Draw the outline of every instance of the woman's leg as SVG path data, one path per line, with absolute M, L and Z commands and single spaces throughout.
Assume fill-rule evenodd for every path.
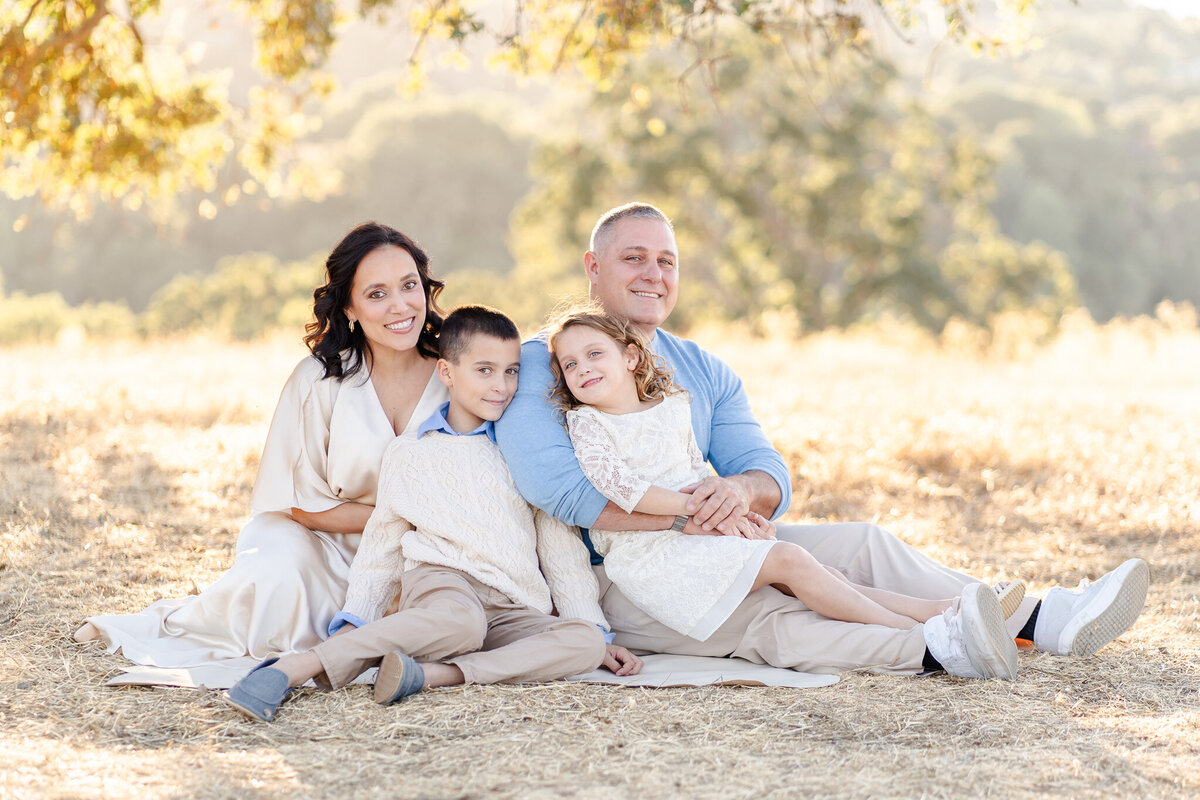
M 789 592 L 812 610 L 831 619 L 868 624 L 875 624 L 903 630 L 911 629 L 916 623 L 913 618 L 890 610 L 862 593 L 840 575 L 836 577 L 801 547 L 783 541 L 773 546 L 764 561 L 752 590 L 773 585 Z
M 258 661 L 280 653 L 299 652 L 312 648 L 324 638 L 325 625 L 342 607 L 351 563 L 360 536 L 356 534 L 328 534 L 311 531 L 282 513 L 264 512 L 250 519 L 238 537 L 236 558 L 228 571 L 199 594 L 185 598 L 160 600 L 138 614 L 89 617 L 90 627 L 77 632 L 80 640 L 98 634 L 111 653 L 120 648 L 126 657 L 136 663 L 160 667 L 184 668 L 248 656 Z

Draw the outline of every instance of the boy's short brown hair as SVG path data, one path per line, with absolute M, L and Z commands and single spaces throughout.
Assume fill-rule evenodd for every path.
M 459 359 L 468 348 L 472 339 L 479 335 L 487 335 L 506 341 L 520 341 L 520 333 L 515 323 L 503 313 L 495 309 L 480 305 L 465 305 L 454 309 L 443 321 L 439 341 L 440 357 L 457 364 Z

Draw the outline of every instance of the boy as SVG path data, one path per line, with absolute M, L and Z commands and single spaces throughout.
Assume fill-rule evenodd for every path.
M 606 643 L 608 626 L 599 607 L 596 583 L 583 542 L 562 523 L 528 505 L 517 491 L 495 442 L 492 427 L 516 392 L 520 357 L 519 331 L 505 315 L 483 306 L 466 306 L 453 311 L 443 323 L 437 372 L 451 397 L 415 434 L 396 438 L 384 455 L 376 504 L 352 566 L 345 606 L 330 625 L 331 638 L 307 652 L 264 661 L 228 691 L 225 700 L 246 715 L 269 722 L 291 689 L 313 679 L 330 688 L 341 687 L 375 664 L 381 664 L 374 691 L 376 702 L 388 704 L 426 688 L 462 684 L 553 680 L 592 670 L 602 663 L 618 674 L 636 674 L 642 662 L 623 648 Z M 400 609 L 389 617 L 381 615 L 399 587 Z M 561 616 L 550 616 L 552 602 Z

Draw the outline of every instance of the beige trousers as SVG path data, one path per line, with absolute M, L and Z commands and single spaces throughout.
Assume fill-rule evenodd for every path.
M 313 649 L 324 667 L 324 678 L 317 683 L 332 689 L 345 685 L 393 651 L 399 651 L 420 661 L 435 661 L 457 665 L 468 683 L 535 682 L 554 680 L 594 670 L 601 664 L 605 653 L 604 637 L 598 626 L 584 620 L 561 619 L 513 602 L 505 595 L 454 569 L 423 565 L 404 573 L 398 612 L 357 629 L 329 638 Z
M 616 635 L 615 643 L 637 651 L 708 656 L 736 656 L 752 662 L 816 673 L 834 673 L 855 669 L 898 674 L 920 673 L 925 649 L 923 624 L 907 630 L 833 620 L 815 613 L 798 600 L 769 587 L 751 593 L 725 623 L 705 642 L 691 639 L 659 623 L 636 607 L 606 578 L 602 566 L 595 568 L 600 585 L 602 607 Z M 863 522 L 814 525 L 779 525 L 777 538 L 803 546 L 821 563 L 836 568 L 855 583 L 929 599 L 953 598 L 975 579 L 946 568 L 875 525 Z M 1037 601 L 1028 597 L 1008 624 L 1011 634 L 1020 630 Z

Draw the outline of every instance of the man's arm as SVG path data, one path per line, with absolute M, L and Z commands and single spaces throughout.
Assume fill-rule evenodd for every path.
M 559 414 L 549 403 L 546 394 L 553 380 L 549 365 L 549 356 L 544 341 L 534 338 L 523 345 L 518 391 L 495 427 L 497 440 L 518 490 L 532 504 L 569 524 L 585 527 L 595 527 L 598 519 L 608 503 L 607 499 L 594 488 L 581 471 L 571 443 Z
M 661 349 L 670 353 L 668 361 L 674 363 L 678 375 L 690 373 L 690 391 L 704 393 L 711 404 L 711 418 L 707 420 L 707 438 L 697 433 L 698 442 L 707 440 L 707 450 L 701 454 L 723 478 L 711 478 L 697 485 L 694 494 L 700 495 L 697 514 L 703 517 L 705 510 L 743 503 L 750 509 L 773 520 L 787 511 L 791 501 L 791 477 L 782 456 L 769 441 L 753 414 L 742 382 L 728 365 L 692 343 L 664 335 Z M 713 516 L 720 518 L 720 512 L 715 510 Z

